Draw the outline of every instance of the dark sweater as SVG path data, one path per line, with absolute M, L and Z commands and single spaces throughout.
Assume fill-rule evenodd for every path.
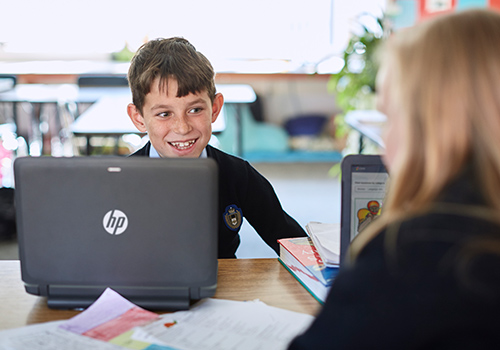
M 500 227 L 491 221 L 472 214 L 470 208 L 463 205 L 484 206 L 471 176 L 463 176 L 448 187 L 433 210 L 426 214 L 404 221 L 397 231 L 396 244 L 387 246 L 387 239 L 392 237 L 390 227 L 383 231 L 366 246 L 353 264 L 342 268 L 333 285 L 323 308 L 310 328 L 301 336 L 295 339 L 290 346 L 290 350 L 305 349 L 495 349 L 500 349 Z M 469 249 L 475 242 L 486 242 L 485 246 L 496 249 L 495 255 Z
M 279 255 L 278 239 L 282 238 L 306 236 L 305 232 L 298 223 L 283 210 L 271 184 L 246 161 L 225 153 L 207 145 L 207 155 L 217 162 L 219 170 L 219 235 L 218 254 L 219 258 L 233 258 L 240 243 L 239 231 L 241 227 L 242 220 L 236 220 L 233 226 L 230 220 L 231 215 L 235 213 L 234 209 L 241 211 L 242 217 L 246 218 L 262 239 Z M 131 156 L 149 156 L 150 142 L 144 147 L 136 152 Z

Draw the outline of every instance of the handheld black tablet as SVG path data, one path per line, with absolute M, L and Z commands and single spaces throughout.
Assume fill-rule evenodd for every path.
M 341 263 L 345 258 L 349 245 L 353 238 L 371 222 L 376 219 L 381 212 L 385 196 L 388 174 L 380 155 L 358 155 L 348 155 L 342 160 L 341 167 L 342 174 L 341 193 Z

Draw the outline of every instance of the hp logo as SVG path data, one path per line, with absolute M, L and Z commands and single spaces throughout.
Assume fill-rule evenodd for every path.
M 119 210 L 114 209 L 107 212 L 103 219 L 103 227 L 109 234 L 114 235 L 119 235 L 123 233 L 127 229 L 128 225 L 128 219 L 125 213 Z

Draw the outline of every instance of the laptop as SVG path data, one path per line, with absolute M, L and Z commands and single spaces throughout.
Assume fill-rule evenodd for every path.
M 14 165 L 16 214 L 22 279 L 28 293 L 47 297 L 48 306 L 52 308 L 84 308 L 89 306 L 108 286 L 141 307 L 162 310 L 177 310 L 188 309 L 191 301 L 213 296 L 217 285 L 217 256 L 218 234 L 217 218 L 218 196 L 218 167 L 213 159 L 154 159 L 138 157 L 79 157 L 65 158 L 43 157 L 16 158 Z
M 341 248 L 340 252 L 341 264 L 345 259 L 351 241 L 374 220 L 380 215 L 383 206 L 388 178 L 388 174 L 380 155 L 367 155 L 357 154 L 344 157 L 341 164 L 342 179 L 341 184 Z

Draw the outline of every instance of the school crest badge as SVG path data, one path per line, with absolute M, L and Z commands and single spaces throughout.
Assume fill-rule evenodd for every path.
M 239 229 L 242 223 L 242 210 L 235 205 L 231 205 L 227 206 L 223 215 L 224 219 L 224 221 L 227 227 L 232 230 L 235 231 Z

